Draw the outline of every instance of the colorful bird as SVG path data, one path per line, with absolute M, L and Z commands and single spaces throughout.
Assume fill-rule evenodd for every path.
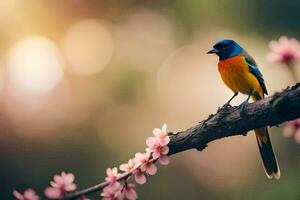
M 265 85 L 263 76 L 259 70 L 255 61 L 239 44 L 232 40 L 226 40 L 228 39 L 217 42 L 213 47 L 214 48 L 206 53 L 211 54 L 216 54 L 219 58 L 218 69 L 220 73 L 223 82 L 235 93 L 223 107 L 229 107 L 232 99 L 233 99 L 237 96 L 239 92 L 248 95 L 247 99 L 242 103 L 242 112 L 244 111 L 244 107 L 248 102 L 251 96 L 254 101 L 264 98 L 264 95 L 268 93 Z M 262 128 L 254 129 L 263 165 L 267 176 L 270 179 L 274 177 L 277 179 L 281 178 L 280 177 L 280 170 L 278 165 L 277 160 L 272 147 L 267 127 Z

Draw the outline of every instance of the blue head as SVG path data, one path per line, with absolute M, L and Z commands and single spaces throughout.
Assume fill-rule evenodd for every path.
M 214 48 L 206 53 L 211 54 L 216 54 L 219 56 L 219 60 L 225 60 L 225 59 L 233 57 L 239 55 L 243 50 L 243 49 L 239 44 L 232 40 L 225 39 L 216 43 L 213 47 Z

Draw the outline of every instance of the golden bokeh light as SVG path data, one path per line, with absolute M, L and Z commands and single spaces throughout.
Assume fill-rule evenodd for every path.
M 0 20 L 1 22 L 6 20 L 5 17 L 6 17 L 14 12 L 17 7 L 17 1 L 15 0 L 11 0 L 9 1 L 0 1 Z
M 13 46 L 8 55 L 8 62 L 7 64 L 9 80 L 12 85 L 17 89 L 27 93 L 34 94 L 44 94 L 48 92 L 52 89 L 62 80 L 64 72 L 64 62 L 60 52 L 55 43 L 48 39 L 44 37 L 38 36 L 32 36 L 23 39 L 17 43 Z
M 67 32 L 63 41 L 63 48 L 70 71 L 76 74 L 85 75 L 91 75 L 101 71 L 105 68 L 110 61 L 112 57 L 114 50 L 113 40 L 110 32 L 107 26 L 108 26 L 106 22 L 101 21 L 93 19 L 89 19 L 87 20 L 83 20 L 78 22 L 69 28 Z
M 125 62 L 138 69 L 146 70 L 153 69 L 157 68 L 164 59 L 175 49 L 176 43 L 173 24 L 170 21 L 170 20 L 161 14 L 152 10 L 143 8 L 138 8 L 140 9 L 135 9 L 132 13 L 122 20 L 115 28 L 114 32 L 114 36 L 116 43 L 116 58 L 121 61 Z

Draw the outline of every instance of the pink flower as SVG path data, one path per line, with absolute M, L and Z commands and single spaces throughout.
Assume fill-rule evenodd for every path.
M 17 191 L 15 189 L 13 192 L 14 197 L 19 200 L 37 200 L 41 199 L 39 197 L 33 189 L 29 188 L 25 190 L 23 195 Z
M 46 197 L 50 199 L 59 199 L 63 197 L 64 193 L 64 191 L 62 191 L 59 189 L 51 187 L 47 187 L 44 192 Z
M 145 172 L 150 175 L 155 175 L 157 171 L 157 168 L 153 163 L 149 162 L 147 163 L 146 163 L 142 165 L 141 166 L 140 168 L 142 172 Z
M 75 177 L 72 173 L 68 173 L 62 172 L 61 175 L 55 175 L 53 179 L 55 180 L 53 181 L 51 181 L 50 184 L 53 187 L 47 187 L 45 190 L 45 195 L 50 199 L 57 199 L 62 198 L 65 192 L 70 192 L 74 191 L 77 187 L 74 183 Z
M 152 157 L 155 159 L 157 159 L 158 158 L 160 163 L 163 165 L 168 165 L 170 161 L 169 162 L 169 157 L 167 155 L 169 151 L 169 147 L 167 146 L 162 146 L 160 143 L 158 138 L 156 137 L 149 137 L 146 141 L 148 148 L 146 150 L 148 153 L 152 153 Z
M 139 184 L 143 184 L 146 183 L 146 177 L 144 173 L 144 171 L 143 173 L 140 169 L 136 169 L 133 173 L 135 181 Z
M 300 45 L 299 41 L 293 38 L 288 38 L 285 36 L 281 36 L 278 41 L 274 41 L 274 40 L 269 43 L 269 48 L 270 46 L 271 51 L 267 56 L 268 60 L 271 62 L 281 63 L 287 65 L 287 66 L 291 66 L 295 63 L 300 60 Z
M 134 168 L 135 167 L 134 163 L 132 159 L 129 159 L 128 163 L 122 164 L 119 166 L 119 169 L 122 171 L 127 172 L 131 172 Z
M 125 187 L 123 191 L 125 197 L 130 200 L 136 200 L 137 198 L 137 194 L 135 190 L 135 185 L 133 184 L 129 184 L 125 185 Z
M 170 141 L 170 139 L 168 135 L 166 129 L 167 131 L 167 126 L 168 125 L 164 124 L 161 129 L 157 128 L 156 127 L 153 131 L 154 136 L 159 139 L 158 140 L 158 141 L 161 146 L 166 146 Z
M 284 138 L 285 137 L 290 137 L 294 135 L 295 140 L 299 145 L 300 143 L 300 119 L 296 119 L 296 120 L 289 121 L 285 127 L 283 131 Z
M 112 185 L 110 185 L 104 188 L 101 194 L 101 195 L 103 198 L 103 200 L 123 200 L 124 198 L 124 194 L 122 192 L 123 186 L 118 182 L 116 182 Z
M 135 156 L 134 161 L 138 167 L 139 166 L 140 166 L 140 170 L 143 172 L 145 172 L 151 175 L 154 175 L 157 171 L 157 170 L 156 166 L 152 163 L 150 161 L 150 154 L 146 153 L 136 153 Z
M 118 170 L 115 166 L 114 168 L 107 168 L 106 173 L 107 177 L 104 179 L 109 182 L 111 183 L 109 184 L 113 184 L 116 183 L 117 179 L 120 175 L 118 172 Z
M 135 162 L 137 166 L 139 166 L 143 164 L 148 163 L 150 158 L 150 154 L 144 153 L 142 153 L 138 152 L 137 154 L 136 152 L 134 159 L 133 157 L 134 164 Z

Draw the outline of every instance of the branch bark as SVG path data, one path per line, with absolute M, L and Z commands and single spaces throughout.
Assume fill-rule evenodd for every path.
M 215 114 L 210 116 L 205 120 L 200 122 L 195 126 L 189 129 L 171 136 L 171 140 L 169 144 L 170 150 L 169 154 L 171 155 L 182 151 L 195 148 L 195 149 L 202 150 L 206 147 L 209 142 L 226 137 L 238 135 L 246 135 L 248 131 L 267 126 L 274 126 L 287 121 L 295 119 L 300 117 L 300 83 L 299 83 L 292 87 L 276 93 L 274 95 L 259 101 L 246 105 L 243 115 L 241 111 L 241 107 L 234 107 L 220 110 Z
M 217 113 L 209 116 L 206 120 L 200 122 L 195 126 L 184 131 L 175 134 L 169 133 L 170 138 L 169 149 L 170 147 L 169 156 L 190 149 L 196 149 L 201 151 L 207 146 L 209 142 L 226 137 L 238 135 L 246 135 L 248 131 L 258 128 L 277 125 L 286 121 L 292 120 L 300 117 L 300 83 L 299 83 L 292 87 L 276 93 L 274 95 L 256 102 L 246 105 L 243 112 L 241 112 L 241 106 L 219 109 Z M 76 199 L 83 195 L 87 195 L 100 190 L 109 184 L 107 181 L 74 193 L 67 196 L 63 199 Z M 121 176 L 119 180 L 125 179 L 131 175 L 131 173 L 127 173 Z

